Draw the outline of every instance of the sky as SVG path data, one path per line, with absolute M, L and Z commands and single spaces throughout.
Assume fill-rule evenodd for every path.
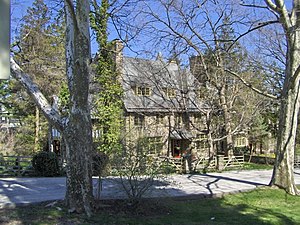
M 25 15 L 26 15 L 27 8 L 31 6 L 34 1 L 35 0 L 11 0 L 11 33 L 12 41 L 13 41 L 17 34 L 17 28 L 18 28 L 22 22 L 21 18 Z M 132 45 L 134 49 L 132 49 L 138 51 L 142 48 L 146 46 L 145 41 L 148 38 L 145 36 L 142 40 L 136 41 L 136 45 Z M 91 43 L 92 54 L 96 54 L 98 47 L 93 37 L 91 37 L 92 42 Z M 110 34 L 109 39 L 112 40 L 118 38 L 118 37 L 116 33 L 112 27 L 110 27 Z M 50 7 L 56 4 L 59 0 L 43 0 L 47 3 L 48 7 Z M 127 48 L 125 48 L 125 52 L 124 54 L 128 56 L 134 56 L 136 55 Z M 160 52 L 162 50 L 155 49 L 150 46 L 150 50 L 154 57 L 155 56 L 157 55 L 156 51 Z M 247 43 L 251 38 L 252 40 L 252 35 L 246 35 L 248 36 L 240 40 L 241 41 L 245 40 Z M 292 1 L 288 0 L 286 0 L 288 8 L 291 8 Z M 150 2 L 154 2 L 156 1 L 152 1 Z
M 11 0 L 11 43 L 12 43 L 17 40 L 16 39 L 18 35 L 18 31 L 22 22 L 22 18 L 26 15 L 28 7 L 32 7 L 34 0 Z M 97 52 L 98 46 L 94 39 L 94 37 L 91 37 L 91 45 L 92 55 L 93 55 Z M 44 0 L 48 7 L 49 7 L 53 6 L 55 1 L 51 0 Z M 112 40 L 116 38 L 116 34 L 114 37 L 113 34 L 110 38 Z

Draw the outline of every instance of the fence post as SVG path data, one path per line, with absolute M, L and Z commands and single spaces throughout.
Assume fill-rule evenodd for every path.
M 17 176 L 20 176 L 21 174 L 20 167 L 21 169 L 20 162 L 20 158 L 21 157 L 17 156 L 16 161 L 17 172 Z
M 217 155 L 216 159 L 217 157 L 217 165 L 216 163 L 217 170 L 221 171 L 224 170 L 225 163 L 224 158 L 224 156 L 222 155 Z

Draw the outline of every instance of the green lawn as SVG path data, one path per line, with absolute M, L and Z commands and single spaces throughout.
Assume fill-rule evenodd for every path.
M 0 209 L 0 224 L 6 225 L 19 224 L 66 224 L 70 225 L 77 224 L 147 224 L 160 225 L 164 224 L 181 225 L 197 225 L 195 224 L 204 225 L 296 225 L 300 224 L 300 197 L 287 195 L 283 191 L 275 189 L 264 188 L 255 190 L 250 192 L 233 195 L 228 195 L 223 198 L 211 199 L 207 198 L 201 199 L 164 199 L 148 200 L 134 211 L 130 210 L 130 205 L 120 202 L 104 202 L 92 218 L 88 219 L 83 215 L 69 214 L 63 209 L 62 205 L 50 208 L 45 208 L 43 204 L 24 207 L 19 207 L 16 209 Z M 61 211 L 55 207 L 62 207 Z

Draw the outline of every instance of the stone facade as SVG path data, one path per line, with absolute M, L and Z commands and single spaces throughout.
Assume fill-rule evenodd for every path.
M 208 156 L 208 147 L 205 122 L 204 118 L 201 113 L 207 106 L 198 99 L 195 88 L 197 81 L 190 71 L 181 69 L 175 61 L 166 62 L 160 56 L 155 60 L 125 57 L 117 53 L 116 55 L 123 58 L 116 57 L 117 67 L 120 72 L 120 79 L 124 92 L 124 118 L 125 122 L 124 135 L 125 144 L 135 144 L 137 149 L 140 149 L 148 154 L 156 156 L 163 156 L 180 158 L 186 154 L 191 154 L 196 157 L 204 157 Z

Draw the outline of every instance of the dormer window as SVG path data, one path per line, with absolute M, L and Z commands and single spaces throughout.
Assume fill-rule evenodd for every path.
M 169 98 L 173 98 L 176 97 L 176 90 L 173 88 L 163 88 L 163 91 L 165 95 Z
M 135 85 L 134 90 L 135 95 L 140 96 L 150 96 L 151 94 L 151 89 L 150 87 L 136 86 Z

